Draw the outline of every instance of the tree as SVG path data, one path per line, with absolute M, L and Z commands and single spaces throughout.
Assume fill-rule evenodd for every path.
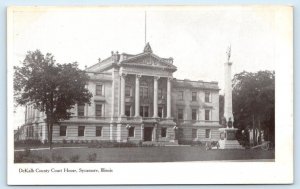
M 60 64 L 55 62 L 53 55 L 48 53 L 44 56 L 39 50 L 33 51 L 35 52 L 29 51 L 26 56 L 21 67 L 15 66 L 14 69 L 14 98 L 17 105 L 25 105 L 29 103 L 32 103 L 35 109 L 45 113 L 46 117 L 45 121 L 48 129 L 48 139 L 50 150 L 52 147 L 52 137 L 53 125 L 63 120 L 70 118 L 71 114 L 69 110 L 73 108 L 75 104 L 87 103 L 90 104 L 90 99 L 92 95 L 85 87 L 89 78 L 85 72 L 79 69 L 77 63 Z
M 261 138 L 261 130 L 264 130 L 267 134 L 268 140 L 272 140 L 274 143 L 275 135 L 274 129 L 275 123 L 274 121 L 275 117 L 275 71 L 261 71 L 254 73 L 244 71 L 240 73 L 235 75 L 233 81 L 233 112 L 235 120 L 235 126 L 241 130 L 252 129 L 254 130 L 254 138 Z M 259 141 L 254 140 L 256 144 Z

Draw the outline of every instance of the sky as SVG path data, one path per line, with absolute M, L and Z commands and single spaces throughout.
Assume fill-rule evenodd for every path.
M 219 94 L 223 94 L 224 72 L 224 64 L 227 60 L 226 50 L 231 45 L 232 76 L 244 70 L 254 72 L 261 70 L 275 70 L 276 55 L 278 44 L 278 38 L 284 40 L 285 35 L 278 30 L 278 17 L 275 13 L 277 7 L 263 7 L 247 6 L 221 7 L 211 6 L 201 7 L 179 6 L 175 7 L 120 7 L 66 8 L 48 9 L 42 8 L 33 10 L 29 8 L 16 10 L 12 16 L 12 32 L 13 65 L 20 65 L 24 59 L 27 51 L 41 50 L 43 54 L 52 53 L 58 63 L 79 62 L 79 67 L 83 69 L 87 66 L 91 66 L 98 62 L 98 58 L 105 59 L 114 51 L 121 53 L 137 54 L 142 52 L 145 45 L 145 32 L 146 34 L 146 41 L 150 43 L 154 54 L 164 58 L 173 57 L 177 70 L 173 76 L 178 79 L 184 79 L 210 81 L 217 81 L 221 90 Z M 18 107 L 15 114 L 15 127 L 22 125 L 24 121 L 24 108 Z M 147 13 L 146 32 L 145 31 L 145 10 Z

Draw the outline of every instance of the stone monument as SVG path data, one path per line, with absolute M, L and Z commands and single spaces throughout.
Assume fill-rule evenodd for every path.
M 225 81 L 224 90 L 225 95 L 224 96 L 224 116 L 222 122 L 223 128 L 219 129 L 220 133 L 219 148 L 222 149 L 243 149 L 243 148 L 239 143 L 236 138 L 236 132 L 238 129 L 233 127 L 234 117 L 233 118 L 232 107 L 232 91 L 231 72 L 231 68 L 232 62 L 230 62 L 231 51 L 231 47 L 229 47 L 227 52 L 227 61 L 224 66 L 225 77 L 224 80 Z

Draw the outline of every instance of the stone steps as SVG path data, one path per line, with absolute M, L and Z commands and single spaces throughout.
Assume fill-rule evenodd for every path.
M 240 145 L 238 141 L 236 140 L 220 140 L 219 143 L 220 146 L 219 149 L 244 149 L 244 147 Z

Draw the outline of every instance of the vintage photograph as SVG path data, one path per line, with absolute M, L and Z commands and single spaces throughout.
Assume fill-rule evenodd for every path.
M 274 163 L 278 160 L 278 132 L 281 126 L 277 124 L 277 101 L 275 97 L 278 85 L 278 62 L 281 58 L 278 52 L 285 48 L 284 56 L 288 56 L 292 46 L 290 32 L 292 20 L 290 7 L 254 6 L 105 6 L 103 7 L 10 7 L 8 13 L 8 30 L 10 34 L 8 40 L 9 73 L 11 77 L 10 89 L 11 99 L 9 103 L 11 120 L 8 126 L 8 135 L 12 135 L 8 144 L 13 156 L 8 157 L 15 166 L 19 166 L 18 173 L 25 173 L 32 171 L 25 166 L 37 164 L 47 165 L 69 165 L 85 163 L 91 165 L 101 163 L 117 164 L 128 163 L 176 163 L 189 162 L 241 163 L 257 162 Z M 286 24 L 284 32 L 278 30 L 280 22 Z M 108 167 L 94 171 L 107 172 L 114 172 Z M 35 167 L 32 172 L 40 172 Z M 285 84 L 292 87 L 292 83 Z

